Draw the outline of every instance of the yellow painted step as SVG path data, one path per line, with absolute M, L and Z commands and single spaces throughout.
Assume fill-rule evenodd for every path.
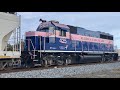
M 0 56 L 0 58 L 12 58 L 9 56 Z

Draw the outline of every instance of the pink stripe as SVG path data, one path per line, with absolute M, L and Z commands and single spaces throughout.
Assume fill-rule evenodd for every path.
M 66 32 L 66 36 L 69 40 L 70 38 L 70 33 L 68 32 Z
M 26 36 L 41 36 L 45 37 L 49 34 L 45 32 L 41 32 L 37 31 L 39 32 L 34 31 L 30 32 L 32 31 L 28 32 L 26 32 Z
M 35 34 L 35 32 L 33 31 L 28 31 L 30 32 L 26 32 L 25 35 L 28 36 L 34 36 Z
M 60 35 L 60 31 L 56 30 L 56 36 L 59 36 Z
M 91 42 L 102 43 L 109 44 L 113 44 L 113 41 L 111 40 L 107 40 L 93 37 L 85 36 L 79 35 L 71 34 L 71 39 L 74 40 L 82 41 Z
M 59 33 L 61 32 L 57 31 L 56 30 L 56 36 L 56 37 L 61 38 L 71 39 L 70 38 L 70 36 L 72 40 L 84 41 L 89 42 L 103 43 L 108 44 L 113 44 L 113 41 L 111 40 L 107 40 L 93 37 L 85 36 L 73 34 L 69 35 L 71 34 L 68 32 L 66 33 L 66 37 L 59 36 L 60 34 Z M 55 35 L 51 34 L 47 32 L 41 32 L 37 31 L 39 32 L 34 31 L 30 32 L 32 31 L 28 32 L 26 32 L 26 36 L 41 36 L 46 37 L 51 36 L 55 36 Z

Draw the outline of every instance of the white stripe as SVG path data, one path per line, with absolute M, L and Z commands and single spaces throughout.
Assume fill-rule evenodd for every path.
M 36 51 L 41 52 L 83 52 L 81 51 L 66 51 L 54 50 L 44 50 L 46 51 L 42 50 L 41 51 L 39 50 Z M 95 53 L 93 54 L 98 53 L 117 53 L 115 52 L 109 52 L 97 51 L 83 51 L 84 54 L 84 52 L 87 53 Z

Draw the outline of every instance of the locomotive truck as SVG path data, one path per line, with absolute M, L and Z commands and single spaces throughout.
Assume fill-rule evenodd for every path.
M 105 62 L 114 61 L 118 60 L 118 55 L 114 50 L 114 46 L 113 42 L 114 40 L 113 35 L 104 32 L 87 30 L 87 29 L 80 27 L 69 25 L 61 24 L 57 21 L 54 20 L 48 21 L 40 19 L 40 23 L 41 22 L 36 30 L 37 31 L 30 31 L 26 32 L 25 37 L 25 42 L 24 51 L 22 51 L 22 56 L 21 54 L 22 59 L 22 63 L 27 65 L 28 66 L 44 66 L 61 65 L 78 64 L 82 63 L 99 62 Z

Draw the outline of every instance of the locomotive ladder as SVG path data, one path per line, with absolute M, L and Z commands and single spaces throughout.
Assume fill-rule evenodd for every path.
M 30 40 L 32 39 L 28 39 L 29 43 L 27 43 L 30 44 L 30 41 L 34 50 L 33 58 L 32 56 L 31 59 L 33 59 L 34 65 L 35 66 L 41 66 L 41 64 L 36 63 L 40 60 L 36 60 L 35 56 L 36 57 L 37 56 L 35 52 L 36 48 L 34 46 L 32 41 Z M 30 45 L 29 45 L 28 50 L 29 52 L 30 50 Z M 32 55 L 31 56 L 33 55 L 30 53 L 28 53 Z M 36 41 L 36 40 L 35 39 L 35 41 Z

